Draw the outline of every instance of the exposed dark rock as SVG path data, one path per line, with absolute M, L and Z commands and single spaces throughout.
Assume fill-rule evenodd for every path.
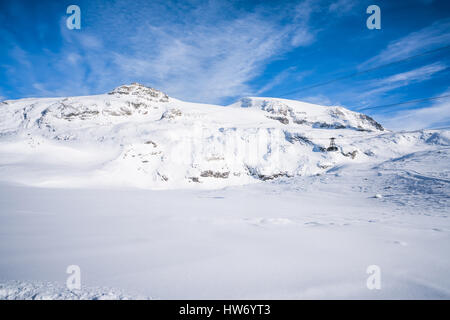
M 169 179 L 167 176 L 158 172 L 157 173 L 157 174 L 160 178 L 161 180 L 167 182 Z
M 325 152 L 326 150 L 326 148 L 318 145 L 315 145 L 313 149 L 314 152 Z
M 228 178 L 229 176 L 229 172 L 215 172 L 211 170 L 207 170 L 202 172 L 201 172 L 200 176 L 202 177 L 206 177 L 223 178 Z
M 166 94 L 160 91 L 150 87 L 147 87 L 141 84 L 137 83 L 133 83 L 130 85 L 123 85 L 118 87 L 107 94 L 114 95 L 114 94 L 121 95 L 132 95 L 139 96 L 147 98 L 151 98 L 151 100 L 155 100 L 161 102 L 168 102 L 169 98 Z
M 143 143 L 145 144 L 149 144 L 153 145 L 154 148 L 158 147 L 156 146 L 158 145 L 154 142 L 150 140 L 147 141 Z
M 314 143 L 312 141 L 305 137 L 297 133 L 295 133 L 293 134 L 287 131 L 284 132 L 286 140 L 290 142 L 290 143 L 299 142 L 310 145 L 314 145 Z
M 346 126 L 340 123 L 331 123 L 333 124 L 322 122 L 314 122 L 312 125 L 313 128 L 318 128 L 335 129 L 345 129 L 346 127 Z
M 360 114 L 360 118 L 368 122 L 372 125 L 378 130 L 382 131 L 386 130 L 382 127 L 382 125 L 377 122 L 372 118 L 369 116 L 364 114 Z
M 131 108 L 132 107 L 137 110 L 138 109 L 144 109 L 150 107 L 146 104 L 141 102 L 133 102 L 129 101 L 128 104 Z
M 177 109 L 170 109 L 163 113 L 160 119 L 160 120 L 167 119 L 173 119 L 182 115 L 182 114 L 181 110 Z
M 264 181 L 276 179 L 282 177 L 294 177 L 286 172 L 283 172 L 275 173 L 271 175 L 265 175 L 260 173 L 257 169 L 253 168 L 247 166 L 247 170 L 249 174 L 250 175 L 260 180 Z
M 280 122 L 286 125 L 289 124 L 289 119 L 285 117 L 277 116 L 267 116 L 267 118 L 268 118 L 279 121 Z
M 270 101 L 264 100 L 261 105 L 261 110 L 263 110 L 272 114 L 277 115 L 287 116 L 289 114 L 288 113 L 292 112 L 292 108 L 291 108 L 287 105 L 278 101 Z M 251 106 L 251 101 L 250 104 Z
M 271 180 L 276 179 L 282 177 L 287 177 L 289 178 L 294 176 L 287 174 L 289 173 L 283 172 L 279 172 L 281 173 L 278 173 L 270 175 L 265 175 L 259 174 L 258 173 L 257 178 L 263 181 Z
M 70 121 L 71 120 L 75 119 L 73 118 L 78 118 L 82 120 L 85 120 L 90 118 L 99 114 L 99 111 L 93 110 L 88 110 L 84 111 L 78 112 L 73 112 L 63 115 L 63 118 Z
M 333 109 L 329 112 L 332 117 L 336 118 L 345 117 L 345 115 L 340 108 L 339 109 L 338 107 Z
M 308 124 L 308 121 L 307 121 L 303 119 L 299 119 L 295 118 L 293 121 L 294 123 L 299 124 Z
M 356 151 L 358 150 L 353 150 L 355 151 L 344 153 L 345 152 L 341 152 L 341 154 L 347 157 L 351 157 L 353 159 L 355 158 L 358 152 Z

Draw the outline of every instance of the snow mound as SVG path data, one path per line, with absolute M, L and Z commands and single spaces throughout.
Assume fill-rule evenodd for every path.
M 116 289 L 89 287 L 91 288 L 83 288 L 79 290 L 70 290 L 60 284 L 52 282 L 28 281 L 8 281 L 0 284 L 0 300 L 113 300 L 150 299 L 145 297 L 124 294 L 122 291 Z

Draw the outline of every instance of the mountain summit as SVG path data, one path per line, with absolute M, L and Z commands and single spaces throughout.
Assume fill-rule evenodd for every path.
M 162 102 L 168 102 L 168 96 L 164 93 L 156 89 L 149 87 L 143 85 L 138 83 L 133 83 L 129 85 L 123 85 L 116 88 L 108 94 L 115 95 L 127 95 L 138 96 L 144 98 L 149 98 L 152 100 Z

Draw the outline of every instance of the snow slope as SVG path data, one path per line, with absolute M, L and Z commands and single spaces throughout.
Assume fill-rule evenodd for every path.
M 28 281 L 7 281 L 0 284 L 0 300 L 126 300 L 137 299 L 141 300 L 150 298 L 141 296 L 124 294 L 120 290 L 105 288 L 89 288 L 83 287 L 80 289 L 76 289 L 70 290 L 66 287 L 56 282 Z
M 342 166 L 319 176 L 301 176 L 256 184 L 211 190 L 198 190 L 88 189 L 38 188 L 0 184 L 0 284 L 11 279 L 26 280 L 27 284 L 43 281 L 65 284 L 67 265 L 80 265 L 82 288 L 111 287 L 160 299 L 289 299 L 307 298 L 330 299 L 450 299 L 450 225 L 449 214 L 450 188 L 439 172 L 450 173 L 449 161 L 443 162 L 439 169 L 429 161 L 429 156 L 418 152 L 401 164 L 401 160 L 386 161 L 377 170 L 366 164 Z M 366 268 L 375 264 L 381 268 L 381 290 L 368 290 Z M 409 176 L 421 167 L 423 175 Z M 26 297 L 20 290 L 15 290 L 17 298 Z M 43 287 L 39 296 L 46 296 L 47 288 Z M 448 159 L 448 150 L 439 155 Z

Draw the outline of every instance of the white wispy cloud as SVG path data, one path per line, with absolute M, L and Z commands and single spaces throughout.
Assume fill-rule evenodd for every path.
M 427 65 L 408 71 L 399 73 L 380 79 L 376 79 L 369 82 L 364 88 L 359 88 L 364 90 L 360 95 L 359 93 L 359 98 L 367 98 L 375 95 L 380 96 L 385 93 L 393 90 L 398 88 L 406 86 L 412 83 L 416 83 L 428 80 L 435 74 L 448 68 L 446 64 L 441 62 L 438 62 Z
M 379 115 L 378 118 L 387 128 L 395 130 L 411 130 L 442 127 L 446 126 L 450 126 L 450 101 L 448 98 L 434 103 L 429 107 L 416 109 L 406 110 L 392 114 Z M 439 95 L 446 95 L 450 94 L 450 90 L 447 90 Z
M 156 27 L 150 24 L 144 24 L 129 40 L 129 53 L 116 52 L 112 53 L 112 60 L 122 73 L 161 88 L 173 96 L 180 98 L 187 98 L 203 102 L 220 103 L 224 98 L 253 93 L 248 83 L 262 72 L 266 63 L 280 54 L 299 46 L 304 46 L 313 42 L 314 35 L 309 25 L 309 20 L 312 10 L 312 1 L 307 0 L 298 4 L 292 12 L 286 9 L 280 15 L 270 14 L 263 10 L 236 14 L 233 19 L 221 18 L 220 7 L 210 7 L 207 15 L 216 17 L 212 24 L 196 24 L 197 18 L 174 25 L 164 25 Z M 291 19 L 293 23 L 285 24 L 280 23 L 280 18 Z M 151 44 L 144 39 L 152 39 Z
M 418 31 L 413 32 L 401 38 L 391 42 L 389 45 L 378 54 L 360 65 L 360 68 L 392 62 L 401 59 L 420 53 L 440 47 L 450 45 L 450 19 L 445 19 L 434 22 L 435 23 Z
M 297 80 L 299 80 L 302 76 L 303 75 L 296 73 L 294 76 L 293 74 L 296 70 L 297 69 L 293 67 L 289 67 L 291 68 L 286 69 L 279 73 L 268 82 L 261 88 L 255 92 L 255 95 L 260 95 L 272 89 L 283 82 L 285 80 L 289 77 L 293 77 Z
M 309 103 L 327 106 L 337 105 L 341 105 L 339 102 L 333 101 L 328 97 L 322 94 L 318 94 L 318 95 L 302 97 L 301 100 L 305 102 L 309 102 Z
M 356 0 L 338 0 L 338 1 L 331 3 L 329 7 L 328 8 L 329 12 L 331 12 L 341 14 L 346 13 L 350 11 L 356 6 L 357 2 Z
M 91 28 L 76 31 L 65 28 L 65 16 L 61 16 L 60 33 L 63 44 L 58 50 L 45 52 L 46 63 L 52 65 L 51 76 L 42 82 L 42 74 L 30 78 L 28 96 L 54 96 L 76 94 L 88 94 L 105 92 L 120 84 L 138 81 L 165 91 L 174 97 L 201 102 L 221 103 L 229 98 L 256 93 L 248 83 L 263 72 L 268 62 L 297 47 L 310 45 L 315 39 L 315 30 L 311 27 L 310 16 L 319 7 L 311 0 L 307 0 L 288 5 L 284 4 L 260 5 L 249 11 L 236 9 L 232 4 L 214 0 L 199 4 L 196 0 L 191 0 L 175 7 L 163 2 L 153 3 L 138 1 L 132 4 L 118 1 L 91 11 Z M 11 54 L 21 67 L 20 75 L 35 75 L 27 52 L 18 46 L 11 50 Z M 267 84 L 263 91 L 274 86 L 287 76 L 283 72 Z M 19 73 L 11 70 L 11 77 Z
M 301 46 L 307 46 L 311 44 L 315 41 L 318 30 L 316 30 L 310 27 L 311 23 L 311 18 L 314 12 L 320 11 L 319 3 L 317 1 L 309 0 L 304 0 L 296 5 L 293 9 L 294 15 L 290 29 L 292 35 L 291 42 L 292 46 L 296 47 Z
M 448 67 L 446 64 L 439 62 L 430 64 L 413 70 L 396 74 L 388 77 L 382 80 L 382 83 L 386 84 L 387 83 L 404 82 L 408 83 L 410 81 L 422 81 L 430 78 L 433 74 L 446 69 Z

